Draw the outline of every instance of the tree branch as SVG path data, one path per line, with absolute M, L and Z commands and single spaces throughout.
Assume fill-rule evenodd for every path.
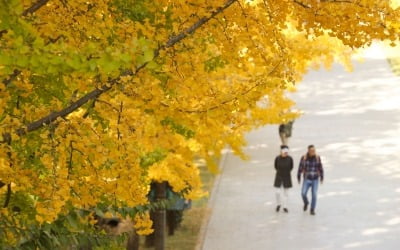
M 32 5 L 22 13 L 22 16 L 27 16 L 28 14 L 32 14 L 38 10 L 48 2 L 50 0 L 38 0 L 37 2 Z M 3 81 L 4 85 L 6 85 L 6 86 L 22 72 L 18 70 L 14 70 L 14 72 L 8 79 Z M 0 38 L 5 34 L 7 33 L 7 30 L 1 30 L 0 33 Z
M 362 7 L 361 5 L 353 1 L 349 0 L 320 0 L 320 3 L 340 3 L 355 4 L 361 7 Z M 303 7 L 304 8 L 309 9 L 313 7 L 310 5 L 308 5 L 298 0 L 294 0 L 293 2 Z
M 70 152 L 68 166 L 68 178 L 66 179 L 69 179 L 69 177 L 72 171 L 73 157 L 73 142 L 71 139 L 70 144 Z
M 367 8 L 367 7 L 355 1 L 351 0 L 320 0 L 320 3 L 324 3 L 328 4 L 331 3 L 336 4 L 334 3 L 342 4 L 340 3 L 349 4 L 353 4 L 363 8 Z M 304 3 L 299 0 L 293 0 L 293 2 L 302 7 L 307 9 L 311 9 L 312 7 L 313 6 Z
M 15 69 L 11 75 L 9 75 L 9 78 L 4 80 L 3 79 L 3 83 L 6 87 L 22 72 L 19 70 Z
M 32 14 L 38 10 L 46 4 L 49 0 L 39 0 L 31 6 L 22 13 L 22 16 L 27 16 L 28 14 Z
M 7 189 L 6 198 L 4 202 L 3 208 L 7 208 L 9 204 L 11 197 L 12 190 L 11 189 L 11 184 L 7 184 Z
M 239 99 L 239 97 L 244 96 L 245 96 L 252 91 L 252 90 L 261 85 L 260 83 L 256 83 L 256 84 L 239 94 L 238 95 L 226 100 L 219 103 L 210 107 L 205 109 L 189 110 L 181 109 L 177 109 L 177 111 L 184 113 L 207 113 L 207 112 L 215 110 L 229 103 Z M 281 63 L 282 62 L 278 62 L 267 75 L 270 76 L 273 74 Z M 163 103 L 160 104 L 166 107 L 171 107 L 167 104 Z
M 305 4 L 300 1 L 296 0 L 293 1 L 293 2 L 299 5 L 304 8 L 310 9 L 312 7 L 310 6 Z
M 67 107 L 59 111 L 53 112 L 46 116 L 38 120 L 28 124 L 25 128 L 21 128 L 17 130 L 17 134 L 21 136 L 27 133 L 38 129 L 44 126 L 44 125 L 48 125 L 59 118 L 64 117 L 73 112 L 82 106 L 89 101 L 96 99 L 104 93 L 110 90 L 113 86 L 117 84 L 122 77 L 127 76 L 132 76 L 137 75 L 139 71 L 140 71 L 148 65 L 145 63 L 140 66 L 134 71 L 128 70 L 124 72 L 118 77 L 110 80 L 107 85 L 104 85 L 91 91 L 78 100 L 74 102 Z M 153 59 L 156 58 L 161 50 L 172 47 L 174 45 L 187 37 L 209 21 L 211 19 L 231 6 L 235 2 L 239 0 L 228 0 L 224 5 L 211 12 L 210 16 L 201 18 L 191 26 L 178 34 L 178 35 L 170 37 L 168 41 L 162 46 L 155 50 Z
M 3 35 L 7 33 L 7 30 L 0 30 L 0 39 L 2 36 Z
M 179 34 L 175 36 L 171 37 L 164 47 L 167 48 L 171 47 L 188 36 L 189 35 L 193 33 L 199 28 L 217 15 L 222 12 L 226 9 L 230 7 L 233 3 L 237 2 L 237 0 L 228 0 L 224 5 L 211 12 L 211 15 L 207 17 L 203 17 L 190 27 L 185 30 Z
M 103 85 L 101 88 L 95 89 L 90 92 L 67 107 L 59 111 L 53 112 L 46 116 L 27 125 L 26 128 L 21 128 L 17 130 L 17 134 L 20 136 L 32 131 L 36 130 L 44 126 L 44 125 L 48 125 L 59 118 L 61 118 L 65 117 L 85 104 L 89 101 L 95 99 L 105 92 L 111 89 L 113 84 L 115 84 L 116 83 L 112 83 L 112 85 Z
M 28 14 L 32 14 L 38 10 L 46 4 L 49 0 L 38 0 L 38 1 L 22 12 L 22 16 L 27 16 Z M 1 38 L 3 34 L 7 33 L 7 30 L 1 30 L 0 33 L 0 38 Z
M 347 0 L 321 0 L 321 2 L 326 3 L 344 3 L 357 4 L 355 1 Z

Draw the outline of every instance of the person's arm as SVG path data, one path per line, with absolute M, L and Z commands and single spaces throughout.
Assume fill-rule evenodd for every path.
M 304 157 L 302 157 L 300 161 L 300 162 L 297 175 L 298 182 L 300 183 L 301 179 L 301 175 L 304 169 Z
M 324 174 L 323 165 L 321 161 L 321 159 L 319 156 L 319 162 L 318 167 L 320 175 L 320 178 L 321 184 L 324 180 Z
M 278 169 L 278 157 L 275 158 L 274 166 L 277 171 Z
M 290 171 L 292 171 L 294 167 L 294 164 L 293 159 L 294 158 L 290 157 L 290 163 L 291 161 L 290 166 Z

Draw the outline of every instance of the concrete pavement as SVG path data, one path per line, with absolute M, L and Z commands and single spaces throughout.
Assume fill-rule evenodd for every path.
M 325 182 L 319 189 L 319 198 L 315 217 L 303 212 L 299 186 L 295 181 L 295 171 L 293 175 L 294 187 L 290 190 L 289 214 L 275 212 L 274 190 L 272 186 L 274 177 L 273 160 L 279 151 L 279 140 L 276 126 L 266 127 L 250 133 L 247 137 L 249 143 L 245 151 L 251 156 L 251 161 L 243 161 L 228 152 L 224 164 L 224 170 L 213 195 L 212 213 L 206 232 L 203 250 L 252 250 L 365 249 L 376 249 L 395 250 L 400 249 L 400 78 L 394 76 L 384 58 L 379 55 L 379 48 L 375 48 L 379 56 L 371 54 L 365 63 L 356 63 L 354 72 L 348 73 L 340 65 L 335 65 L 331 71 L 322 70 L 309 72 L 293 97 L 297 102 L 299 108 L 305 111 L 304 116 L 297 120 L 294 125 L 293 137 L 290 142 L 291 152 L 297 165 L 308 144 L 315 144 L 324 164 L 326 175 Z

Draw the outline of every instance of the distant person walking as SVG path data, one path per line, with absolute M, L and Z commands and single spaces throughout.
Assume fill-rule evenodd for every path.
M 282 144 L 288 146 L 288 140 L 291 136 L 292 134 L 292 130 L 294 121 L 289 121 L 289 122 L 284 124 L 280 124 L 279 129 L 279 134 Z
M 293 160 L 291 156 L 289 156 L 289 147 L 285 145 L 281 145 L 281 154 L 275 158 L 275 162 L 274 164 L 276 171 L 274 186 L 276 189 L 276 201 L 277 203 L 276 212 L 279 212 L 281 207 L 283 206 L 283 211 L 288 213 L 287 203 L 288 201 L 288 190 L 292 187 L 291 172 L 293 168 Z
M 311 207 L 310 214 L 315 216 L 315 211 L 317 200 L 317 194 L 319 182 L 320 179 L 322 185 L 324 179 L 324 175 L 323 166 L 320 157 L 316 153 L 316 148 L 312 145 L 308 146 L 308 150 L 307 154 L 303 156 L 300 162 L 298 171 L 297 175 L 298 181 L 300 184 L 302 174 L 303 176 L 303 184 L 301 193 L 304 204 L 304 211 L 308 211 L 307 210 L 309 203 L 307 196 L 308 191 L 311 187 L 312 196 L 311 203 Z

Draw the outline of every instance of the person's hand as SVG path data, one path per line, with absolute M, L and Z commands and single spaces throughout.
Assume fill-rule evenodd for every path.
M 322 185 L 324 181 L 321 177 L 320 182 Z
M 297 178 L 298 184 L 302 183 L 301 182 L 301 179 L 299 178 Z

